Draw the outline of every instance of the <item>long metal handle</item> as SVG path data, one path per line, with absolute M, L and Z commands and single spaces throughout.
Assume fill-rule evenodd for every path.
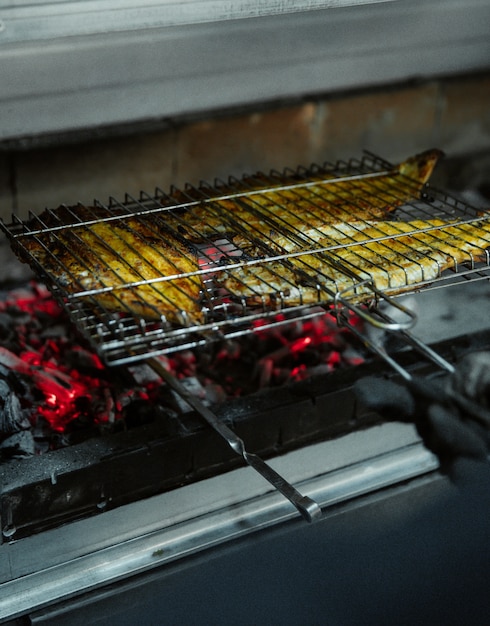
M 396 331 L 407 330 L 411 328 L 416 324 L 417 318 L 415 313 L 395 300 L 376 288 L 372 280 L 368 279 L 359 282 L 335 294 L 335 303 L 337 311 L 340 311 L 339 303 L 353 312 L 373 327 L 387 331 Z M 369 287 L 370 291 L 380 299 L 382 299 L 386 302 L 393 308 L 401 312 L 405 317 L 405 321 L 398 321 L 392 320 L 387 317 L 383 320 L 369 313 L 367 309 L 353 303 L 345 294 L 352 292 L 351 298 L 356 295 L 356 291 L 362 287 Z
M 424 343 L 411 334 L 408 329 L 415 325 L 417 318 L 414 312 L 387 296 L 377 289 L 371 281 L 367 280 L 359 283 L 356 287 L 369 285 L 370 289 L 387 303 L 391 307 L 405 314 L 405 321 L 401 323 L 391 318 L 386 312 L 376 309 L 374 314 L 366 312 L 362 308 L 351 303 L 344 295 L 354 289 L 351 287 L 337 294 L 335 298 L 338 325 L 346 327 L 363 342 L 366 347 L 382 358 L 407 381 L 412 380 L 412 375 L 390 356 L 383 347 L 371 341 L 367 335 L 356 328 L 345 315 L 344 311 L 348 309 L 360 316 L 369 324 L 374 327 L 389 332 L 395 333 L 426 358 L 448 373 L 454 373 L 454 366 Z M 343 306 L 345 310 L 340 309 L 339 304 Z
M 244 459 L 246 463 L 256 471 L 293 504 L 307 522 L 312 522 L 321 518 L 322 514 L 321 509 L 317 502 L 302 494 L 256 454 L 247 452 L 243 440 L 239 437 L 193 394 L 170 373 L 164 367 L 157 359 L 150 359 L 147 364 L 184 400 L 205 419 L 208 424 L 225 440 L 234 451 Z

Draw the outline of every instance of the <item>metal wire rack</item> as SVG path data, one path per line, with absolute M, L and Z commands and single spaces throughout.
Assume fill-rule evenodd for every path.
M 106 205 L 95 199 L 93 206 L 62 207 L 1 225 L 18 256 L 29 263 L 63 305 L 74 323 L 108 364 L 125 364 L 288 323 L 292 319 L 306 319 L 320 314 L 318 305 L 336 316 L 340 324 L 349 323 L 344 311 L 353 309 L 369 324 L 404 333 L 415 323 L 415 316 L 392 298 L 402 293 L 454 284 L 454 280 L 487 279 L 490 275 L 490 214 L 484 214 L 460 200 L 399 173 L 397 167 L 368 152 L 363 158 L 250 176 L 164 192 L 158 188 L 153 195 L 142 192 L 138 198 L 126 195 L 122 202 L 112 197 Z M 402 323 L 380 314 L 375 304 L 384 299 L 404 314 Z

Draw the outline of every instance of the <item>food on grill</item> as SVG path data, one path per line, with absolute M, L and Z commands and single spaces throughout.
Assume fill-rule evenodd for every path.
M 299 175 L 245 178 L 239 185 L 220 189 L 222 195 L 206 198 L 204 188 L 187 192 L 174 191 L 169 207 L 157 207 L 137 215 L 123 205 L 112 207 L 64 207 L 43 213 L 29 227 L 33 230 L 15 239 L 18 250 L 60 289 L 62 294 L 111 312 L 126 313 L 149 319 L 163 318 L 176 325 L 190 325 L 203 322 L 203 289 L 199 266 L 199 247 L 213 242 L 218 234 L 233 243 L 251 264 L 240 268 L 215 272 L 217 284 L 251 306 L 263 301 L 269 304 L 280 296 L 290 304 L 325 301 L 325 291 L 334 293 L 364 278 L 371 278 L 378 288 L 395 289 L 428 279 L 448 264 L 448 259 L 467 260 L 467 251 L 456 244 L 430 253 L 427 261 L 420 260 L 433 236 L 428 234 L 398 237 L 391 242 L 378 242 L 340 248 L 345 245 L 416 230 L 416 223 L 389 222 L 385 220 L 393 210 L 406 202 L 416 200 L 441 154 L 439 150 L 430 150 L 384 172 L 367 172 L 339 178 L 337 174 L 321 170 L 305 177 Z M 321 247 L 337 248 L 311 255 L 311 249 Z M 232 263 L 240 262 L 235 255 L 223 259 Z M 274 259 L 274 255 L 293 255 L 281 261 Z M 437 227 L 436 223 L 425 222 L 426 227 Z M 175 202 L 186 203 L 176 207 Z
M 415 286 L 436 279 L 446 269 L 457 268 L 458 264 L 471 263 L 487 259 L 490 245 L 490 222 L 488 217 L 462 223 L 439 220 L 416 220 L 408 222 L 383 221 L 372 222 L 362 230 L 353 229 L 344 239 L 341 247 L 336 240 L 324 239 L 319 242 L 325 251 L 301 254 L 279 261 L 253 263 L 222 275 L 219 280 L 228 291 L 243 300 L 250 306 L 272 306 L 276 303 L 288 306 L 332 301 L 336 293 L 346 291 L 346 296 L 353 301 L 359 302 L 374 297 L 371 285 L 389 295 L 395 295 Z M 363 285 L 358 284 L 364 281 L 369 281 Z
M 94 208 L 78 207 L 70 209 L 61 207 L 55 212 L 48 212 L 42 217 L 51 228 L 33 237 L 26 237 L 21 243 L 40 265 L 43 273 L 47 273 L 65 292 L 79 296 L 85 295 L 96 304 L 110 311 L 126 312 L 146 318 L 157 319 L 163 316 L 170 322 L 182 324 L 199 322 L 202 314 L 199 299 L 201 284 L 199 277 L 185 275 L 198 269 L 197 259 L 179 240 L 173 239 L 167 232 L 164 236 L 148 221 L 133 217 L 101 222 L 101 211 Z M 74 209 L 78 219 L 84 219 L 87 223 L 56 229 L 55 223 L 63 223 L 71 216 L 72 221 Z
M 260 175 L 240 181 L 237 185 L 222 188 L 222 195 L 216 197 L 216 192 L 206 194 L 206 188 L 173 193 L 173 200 L 191 204 L 187 210 L 169 214 L 169 224 L 191 241 L 200 241 L 204 236 L 209 237 L 225 234 L 233 239 L 235 244 L 247 252 L 253 254 L 250 241 L 251 237 L 273 250 L 290 250 L 322 238 L 324 229 L 333 223 L 361 220 L 386 219 L 390 212 L 404 203 L 418 199 L 423 186 L 428 180 L 442 154 L 439 150 L 433 149 L 410 158 L 388 171 L 340 177 L 336 174 L 325 172 L 307 178 L 278 176 L 270 178 Z

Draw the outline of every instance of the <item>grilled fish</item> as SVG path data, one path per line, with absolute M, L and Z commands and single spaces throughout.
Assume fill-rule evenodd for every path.
M 240 248 L 252 256 L 256 253 L 253 241 L 258 242 L 271 250 L 291 250 L 300 248 L 310 241 L 317 241 L 324 236 L 323 230 L 333 223 L 380 219 L 386 219 L 389 213 L 401 205 L 417 199 L 442 155 L 441 151 L 433 149 L 408 159 L 389 171 L 341 178 L 333 174 L 325 173 L 305 179 L 290 177 L 286 179 L 280 176 L 269 179 L 263 175 L 243 180 L 237 185 L 223 188 L 220 197 L 207 193 L 205 188 L 174 193 L 173 200 L 192 205 L 184 213 L 170 212 L 167 223 L 191 241 L 200 241 L 204 237 L 213 237 L 226 234 Z
M 70 216 L 73 220 L 73 209 L 61 208 L 47 215 L 47 230 L 32 236 L 27 236 L 21 240 L 23 246 L 49 276 L 51 280 L 69 294 L 78 298 L 83 298 L 110 311 L 125 312 L 148 319 L 164 319 L 177 324 L 193 324 L 201 320 L 200 294 L 201 282 L 198 276 L 191 274 L 199 269 L 197 258 L 182 242 L 156 229 L 150 222 L 133 217 L 101 222 L 101 210 L 93 207 L 76 207 L 77 218 L 85 221 L 70 227 L 56 228 L 55 224 L 65 223 Z
M 415 220 L 408 222 L 381 221 L 372 223 L 362 230 L 352 229 L 341 244 L 331 239 L 320 240 L 321 251 L 292 255 L 282 260 L 265 262 L 258 261 L 228 272 L 218 279 L 228 292 L 238 297 L 249 306 L 273 306 L 277 303 L 288 306 L 332 302 L 336 293 L 347 291 L 354 302 L 362 302 L 373 297 L 371 285 L 389 295 L 395 295 L 422 283 L 429 282 L 439 277 L 443 271 L 451 268 L 456 269 L 461 264 L 490 259 L 487 250 L 490 246 L 490 223 L 488 215 L 469 222 L 449 222 L 441 220 Z M 365 286 L 358 285 L 364 281 L 369 281 Z
M 94 207 L 64 207 L 41 214 L 34 225 L 35 233 L 28 233 L 17 239 L 18 250 L 70 298 L 83 299 L 96 307 L 149 319 L 164 319 L 178 325 L 200 323 L 203 319 L 198 255 L 196 246 L 220 234 L 224 235 L 249 257 L 289 253 L 301 254 L 283 263 L 274 261 L 221 274 L 219 279 L 228 291 L 254 305 L 258 297 L 271 301 L 278 292 L 285 292 L 291 302 L 318 299 L 317 288 L 310 287 L 318 275 L 323 290 L 345 279 L 345 274 L 325 272 L 333 261 L 351 263 L 351 256 L 303 254 L 304 249 L 337 245 L 345 241 L 353 241 L 375 221 L 385 219 L 397 206 L 417 198 L 441 155 L 439 150 L 431 150 L 406 160 L 390 171 L 340 179 L 324 171 L 306 181 L 299 176 L 270 179 L 260 176 L 244 180 L 218 197 L 203 201 L 203 190 L 173 193 L 169 206 L 145 215 L 124 214 L 125 209 Z M 364 276 L 375 263 L 374 252 L 364 245 L 369 254 L 362 269 L 354 274 Z M 185 204 L 184 208 L 174 208 L 176 202 Z

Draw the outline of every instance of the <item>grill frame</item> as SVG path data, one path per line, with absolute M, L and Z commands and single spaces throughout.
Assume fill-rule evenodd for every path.
M 302 320 L 328 313 L 335 315 L 339 323 L 345 323 L 346 311 L 353 310 L 375 326 L 390 329 L 392 322 L 377 314 L 376 306 L 382 299 L 392 303 L 390 289 L 379 290 L 359 268 L 348 266 L 336 253 L 376 243 L 381 245 L 399 235 L 384 234 L 368 240 L 319 246 L 314 237 L 285 227 L 281 235 L 292 240 L 296 248 L 281 253 L 266 242 L 262 231 L 251 237 L 230 213 L 224 214 L 222 204 L 229 200 L 245 203 L 253 215 L 255 202 L 260 208 L 259 219 L 264 217 L 263 205 L 256 198 L 267 201 L 268 195 L 315 190 L 321 182 L 329 185 L 372 180 L 376 192 L 377 177 L 397 174 L 396 166 L 371 153 L 366 153 L 362 158 L 297 168 L 229 179 L 227 183 L 217 180 L 214 185 L 203 183 L 198 187 L 187 185 L 182 191 L 171 188 L 170 195 L 157 188 L 153 196 L 142 191 L 138 200 L 127 194 L 123 202 L 111 197 L 106 205 L 95 199 L 92 219 L 80 218 L 76 207 L 62 207 L 74 221 L 60 221 L 55 210 L 48 214 L 60 223 L 45 223 L 42 216 L 31 214 L 26 222 L 15 217 L 11 225 L 0 223 L 18 256 L 29 263 L 64 307 L 73 322 L 105 362 L 111 365 L 128 364 L 185 349 L 190 349 L 289 323 L 293 319 Z M 55 272 L 49 271 L 23 243 L 35 237 L 47 254 L 52 254 L 42 238 L 102 223 L 119 223 L 126 225 L 130 219 L 159 218 L 170 211 L 173 221 L 193 230 L 179 212 L 204 205 L 227 226 L 247 235 L 251 246 L 261 250 L 263 257 L 248 258 L 221 230 L 203 237 L 199 231 L 190 234 L 202 240 L 201 244 L 192 244 L 174 227 L 169 235 L 196 257 L 198 265 L 194 272 L 179 272 L 177 266 L 175 275 L 148 279 L 100 289 L 82 289 L 70 294 Z M 289 305 L 284 292 L 276 292 L 274 297 L 253 309 L 244 301 L 230 300 L 229 294 L 216 293 L 216 285 L 212 276 L 264 265 L 268 270 L 277 262 L 280 268 L 305 255 L 313 255 L 349 281 L 348 287 L 334 288 L 317 282 L 318 301 Z M 105 308 L 96 298 L 100 293 L 177 280 L 183 278 L 200 280 L 204 317 L 197 324 L 184 309 L 179 312 L 180 326 L 170 323 L 163 317 L 155 322 L 133 315 L 123 317 Z M 461 227 L 475 220 L 490 221 L 489 214 L 483 218 L 476 207 L 425 184 L 419 198 L 409 202 L 401 202 L 394 188 L 392 200 L 397 216 L 390 224 L 405 220 L 443 218 L 458 219 L 451 227 Z M 490 275 L 490 255 L 487 247 L 482 261 L 476 262 L 471 253 L 462 268 L 454 259 L 453 272 L 438 272 L 438 276 L 407 287 L 404 293 L 421 289 L 446 287 L 465 279 L 487 279 Z M 415 316 L 401 307 L 407 320 L 396 324 L 397 328 L 409 328 L 415 321 Z M 431 224 L 425 228 L 410 232 L 400 232 L 400 236 L 413 235 L 442 229 Z M 357 306 L 356 299 L 368 292 L 369 308 Z M 225 267 L 215 260 L 221 255 L 227 257 Z M 408 186 L 420 183 L 404 176 Z M 98 213 L 100 209 L 106 214 L 102 219 Z M 277 229 L 277 221 L 271 221 L 271 226 Z M 487 241 L 490 248 L 490 222 Z M 309 243 L 312 248 L 297 248 Z

